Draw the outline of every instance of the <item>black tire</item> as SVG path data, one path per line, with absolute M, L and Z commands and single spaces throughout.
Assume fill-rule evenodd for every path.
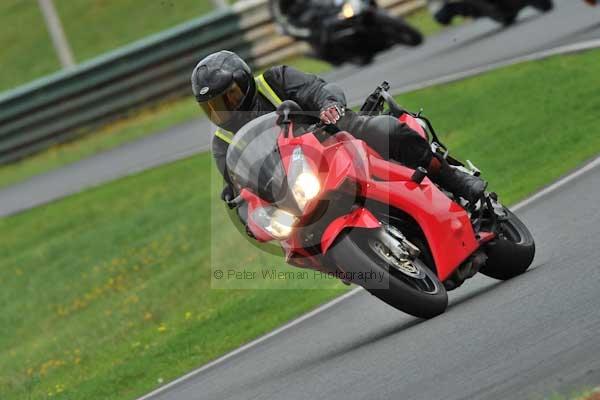
M 367 273 L 383 276 L 383 284 L 371 281 L 365 285 L 364 282 L 354 281 L 354 283 L 361 285 L 373 295 L 393 307 L 399 310 L 417 317 L 426 319 L 434 317 L 444 312 L 448 304 L 448 297 L 445 289 L 436 276 L 421 260 L 415 260 L 415 266 L 422 270 L 425 276 L 422 280 L 429 291 L 416 288 L 412 283 L 417 281 L 389 266 L 386 262 L 377 256 L 367 243 L 369 238 L 375 233 L 371 229 L 353 229 L 348 232 L 343 233 L 337 240 L 334 246 L 329 250 L 329 254 L 343 272 L 350 274 Z
M 552 0 L 531 0 L 530 2 L 531 6 L 535 8 L 539 11 L 544 13 L 553 10 L 554 6 Z
M 517 16 L 516 12 L 515 14 L 511 14 L 507 15 L 501 19 L 501 22 L 503 26 L 508 27 L 514 24 L 516 20 Z
M 486 251 L 488 259 L 485 265 L 481 268 L 480 272 L 487 276 L 501 280 L 508 280 L 525 272 L 531 264 L 535 255 L 535 243 L 533 237 L 528 229 L 516 215 L 507 209 L 506 210 L 509 216 L 507 220 L 500 223 L 500 230 L 503 235 L 486 246 Z
M 423 35 L 417 30 L 403 20 L 402 18 L 389 15 L 387 12 L 378 9 L 373 11 L 371 24 L 373 29 L 380 29 L 381 34 L 386 37 L 386 42 L 396 44 L 401 44 L 411 46 L 419 46 L 423 41 Z
M 396 43 L 414 47 L 418 46 L 422 44 L 424 39 L 422 34 L 417 30 L 409 25 L 404 23 L 399 23 L 395 30 L 395 38 Z

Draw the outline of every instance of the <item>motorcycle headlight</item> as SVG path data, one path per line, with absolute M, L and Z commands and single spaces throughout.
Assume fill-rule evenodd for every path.
M 308 202 L 316 197 L 320 191 L 320 183 L 317 177 L 311 172 L 302 172 L 296 179 L 292 188 L 292 192 L 297 203 L 300 208 L 303 210 Z
M 351 3 L 347 2 L 343 4 L 342 9 L 340 13 L 340 17 L 348 19 L 348 18 L 352 18 L 355 14 L 354 8 L 353 7 Z
M 317 197 L 321 189 L 321 185 L 318 177 L 309 165 L 304 159 L 304 155 L 300 147 L 294 149 L 292 161 L 288 177 L 291 191 L 298 207 L 303 211 L 307 203 Z
M 271 222 L 266 228 L 267 231 L 276 238 L 280 239 L 284 239 L 290 236 L 294 224 L 296 220 L 296 217 L 289 213 L 282 210 L 278 209 L 274 211 L 271 217 Z
M 276 239 L 281 240 L 288 238 L 291 234 L 295 223 L 297 219 L 294 215 L 286 211 L 269 206 L 270 207 L 262 207 L 257 209 L 252 216 L 254 221 Z

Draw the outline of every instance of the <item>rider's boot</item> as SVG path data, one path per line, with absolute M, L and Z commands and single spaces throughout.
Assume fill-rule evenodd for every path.
M 480 178 L 457 169 L 450 166 L 446 160 L 441 157 L 434 156 L 428 170 L 433 181 L 454 194 L 463 198 L 472 203 L 475 202 L 482 197 L 487 186 L 487 182 Z

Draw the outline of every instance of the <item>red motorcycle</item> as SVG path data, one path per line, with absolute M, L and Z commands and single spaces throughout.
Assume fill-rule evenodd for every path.
M 360 285 L 383 301 L 400 310 L 421 318 L 430 318 L 444 312 L 448 304 L 447 290 L 455 289 L 478 272 L 503 281 L 523 273 L 530 265 L 535 253 L 534 240 L 525 225 L 510 211 L 500 203 L 494 193 L 487 193 L 474 205 L 445 191 L 432 182 L 422 168 L 414 170 L 383 158 L 364 142 L 330 125 L 323 125 L 301 111 L 296 103 L 287 100 L 275 112 L 255 119 L 237 132 L 227 154 L 227 166 L 238 196 L 231 202 L 245 221 L 248 233 L 260 242 L 276 240 L 284 251 L 287 262 L 295 266 L 316 269 Z M 444 156 L 452 166 L 476 175 L 480 173 L 469 161 L 466 166 L 450 156 L 426 117 L 402 109 L 388 92 L 389 85 L 385 82 L 368 97 L 360 112 L 374 115 L 384 111 L 410 126 L 430 142 L 433 150 Z

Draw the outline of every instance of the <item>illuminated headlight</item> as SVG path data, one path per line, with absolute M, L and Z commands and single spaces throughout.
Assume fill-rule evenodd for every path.
M 311 172 L 302 172 L 295 180 L 292 188 L 292 192 L 297 203 L 300 208 L 303 210 L 308 202 L 316 197 L 320 191 L 320 183 L 317 177 Z
M 339 15 L 342 18 L 352 18 L 354 15 L 355 14 L 354 9 L 351 3 L 347 2 L 342 6 L 342 10 Z
M 273 237 L 280 240 L 288 238 L 291 234 L 297 218 L 292 214 L 283 210 L 272 207 L 264 207 L 256 210 L 253 215 L 253 220 Z
M 306 160 L 302 148 L 299 146 L 293 150 L 291 162 L 288 175 L 288 183 L 296 203 L 301 211 L 303 211 L 308 202 L 316 198 L 321 190 L 321 185 L 318 177 Z
M 296 217 L 289 213 L 285 211 L 277 209 L 271 216 L 271 223 L 265 227 L 268 232 L 274 237 L 278 239 L 284 239 L 290 236 Z

